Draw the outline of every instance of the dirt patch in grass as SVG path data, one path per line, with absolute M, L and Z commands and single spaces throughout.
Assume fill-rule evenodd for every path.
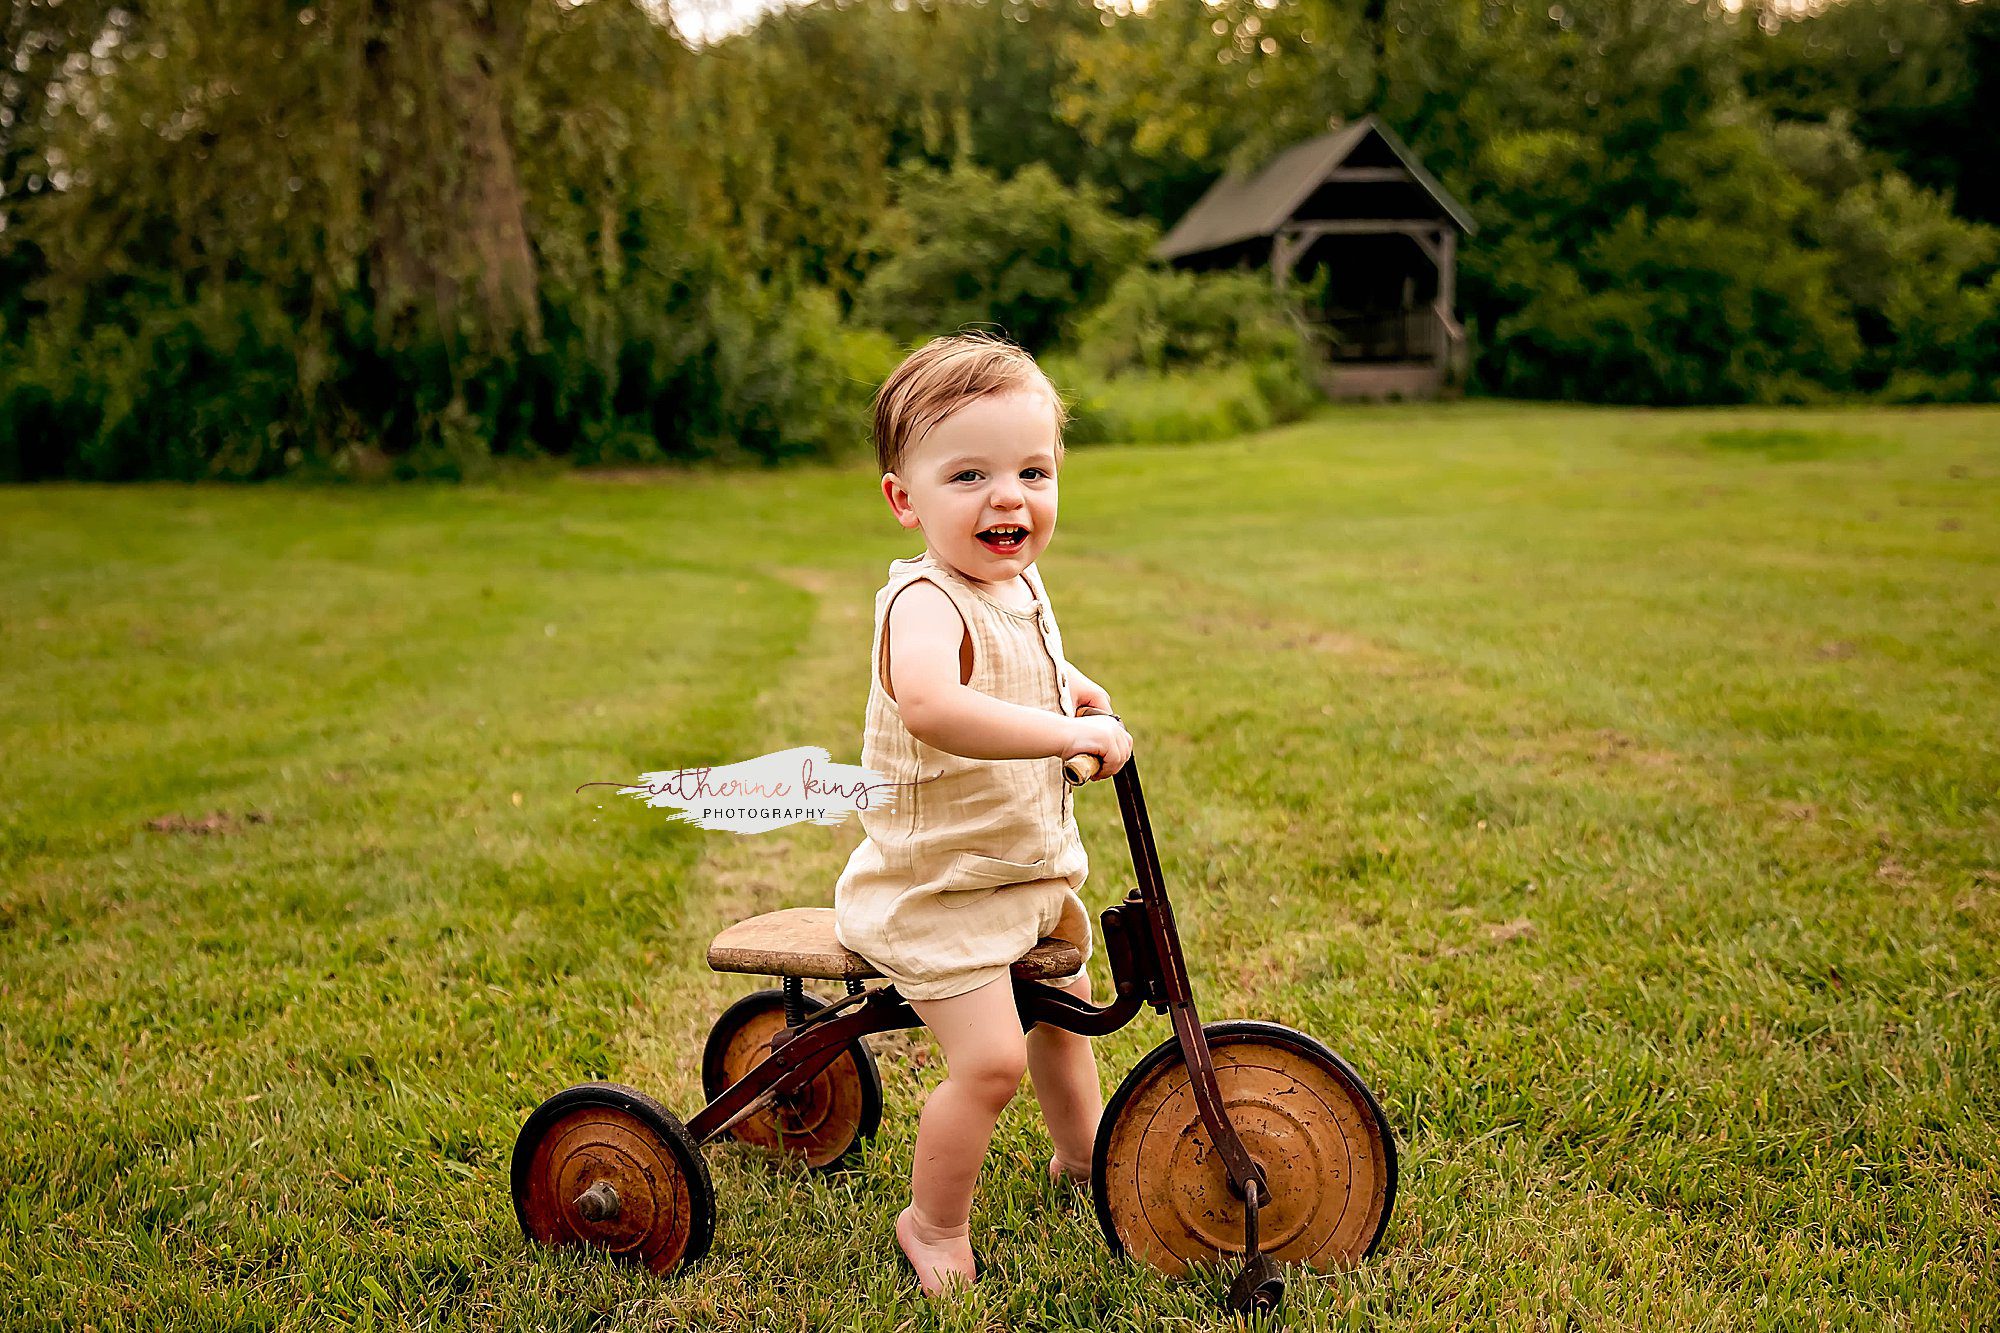
M 1680 754 L 1612 727 L 1571 729 L 1517 738 L 1510 755 L 1513 764 L 1557 772 L 1587 769 L 1603 772 L 1617 771 L 1666 773 L 1684 770 L 1687 761 Z
M 178 813 L 149 820 L 146 827 L 157 832 L 210 836 L 240 833 L 249 825 L 269 824 L 271 816 L 263 811 L 249 811 L 239 815 L 224 811 L 216 810 L 201 816 L 192 817 Z

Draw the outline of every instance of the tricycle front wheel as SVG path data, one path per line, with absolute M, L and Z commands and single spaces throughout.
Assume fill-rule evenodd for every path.
M 1247 1152 L 1265 1173 L 1273 1198 L 1259 1211 L 1260 1251 L 1279 1263 L 1299 1263 L 1317 1271 L 1354 1266 L 1373 1251 L 1385 1231 L 1395 1195 L 1397 1170 L 1394 1137 L 1375 1097 L 1345 1060 L 1305 1033 L 1266 1022 L 1232 1021 L 1204 1025 L 1223 1105 Z M 1244 1203 L 1230 1190 L 1226 1170 L 1202 1120 L 1177 1038 L 1151 1051 L 1122 1083 L 1103 1112 L 1094 1151 L 1092 1194 L 1108 1246 L 1177 1277 L 1197 1263 L 1215 1264 L 1242 1259 L 1245 1233 Z

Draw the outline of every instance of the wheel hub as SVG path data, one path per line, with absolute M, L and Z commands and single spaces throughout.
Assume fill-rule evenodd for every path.
M 1281 1250 L 1298 1240 L 1323 1208 L 1341 1209 L 1346 1204 L 1345 1170 L 1326 1160 L 1304 1122 L 1281 1103 L 1269 1085 L 1224 1094 L 1228 1117 L 1251 1158 L 1269 1180 L 1288 1179 L 1314 1182 L 1314 1189 L 1288 1190 L 1260 1207 L 1260 1242 L 1264 1249 Z M 1205 1246 L 1223 1254 L 1242 1254 L 1245 1204 L 1231 1187 L 1225 1162 L 1215 1148 L 1193 1099 L 1192 1087 L 1185 1086 L 1160 1108 L 1158 1123 L 1182 1125 L 1173 1141 L 1168 1169 L 1158 1176 L 1155 1189 L 1141 1189 L 1151 1211 L 1162 1210 Z
M 546 1101 L 529 1116 L 516 1140 L 511 1169 L 514 1203 L 524 1234 L 535 1243 L 552 1246 L 580 1245 L 663 1272 L 702 1257 L 713 1237 L 714 1196 L 705 1161 L 686 1129 L 671 1113 L 641 1092 L 611 1083 L 590 1083 L 569 1088 Z
M 672 1204 L 659 1196 L 650 1162 L 653 1150 L 631 1127 L 580 1119 L 552 1136 L 551 1153 L 555 1168 L 554 1197 L 568 1201 L 561 1222 L 576 1239 L 617 1253 L 642 1245 L 663 1210 L 671 1216 Z

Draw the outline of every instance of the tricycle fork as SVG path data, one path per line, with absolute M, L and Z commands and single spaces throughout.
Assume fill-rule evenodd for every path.
M 1138 885 L 1137 894 L 1150 935 L 1151 957 L 1139 960 L 1158 975 L 1139 979 L 1157 1007 L 1169 1013 L 1187 1066 L 1198 1111 L 1226 1168 L 1232 1194 L 1246 1201 L 1246 1259 L 1257 1258 L 1257 1211 L 1271 1202 L 1271 1193 L 1261 1168 L 1251 1159 L 1224 1108 L 1206 1036 L 1198 1018 L 1171 904 L 1162 878 L 1135 759 L 1129 759 L 1114 776 Z

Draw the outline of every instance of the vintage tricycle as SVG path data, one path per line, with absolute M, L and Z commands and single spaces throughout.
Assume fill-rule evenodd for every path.
M 1260 1020 L 1199 1023 L 1134 759 L 1113 775 L 1138 884 L 1099 918 L 1117 998 L 1100 1008 L 1040 982 L 1073 974 L 1082 962 L 1075 944 L 1046 938 L 1013 966 L 1013 987 L 1024 1031 L 1042 1022 L 1094 1037 L 1118 1030 L 1146 1004 L 1171 1017 L 1174 1034 L 1139 1061 L 1105 1106 L 1095 1139 L 1090 1189 L 1108 1247 L 1178 1277 L 1195 1265 L 1243 1261 L 1227 1299 L 1238 1313 L 1272 1311 L 1283 1297 L 1282 1263 L 1323 1270 L 1356 1264 L 1375 1249 L 1386 1229 L 1397 1187 L 1396 1143 L 1377 1099 L 1345 1060 L 1305 1033 Z M 685 1124 L 642 1092 L 608 1082 L 576 1085 L 543 1102 L 525 1121 L 512 1156 L 512 1196 L 523 1231 L 535 1243 L 595 1247 L 663 1274 L 703 1257 L 713 1238 L 716 1200 L 701 1146 L 724 1135 L 794 1156 L 816 1170 L 840 1168 L 878 1128 L 884 1094 L 867 1035 L 923 1025 L 893 985 L 863 987 L 880 973 L 835 940 L 831 908 L 796 908 L 754 917 L 721 931 L 707 952 L 713 970 L 781 976 L 783 988 L 758 990 L 728 1008 L 710 1031 L 701 1063 L 707 1105 Z M 846 996 L 831 1003 L 804 989 L 803 978 L 845 982 Z M 1067 761 L 1064 776 L 1074 784 L 1096 776 L 1097 759 L 1087 754 Z

